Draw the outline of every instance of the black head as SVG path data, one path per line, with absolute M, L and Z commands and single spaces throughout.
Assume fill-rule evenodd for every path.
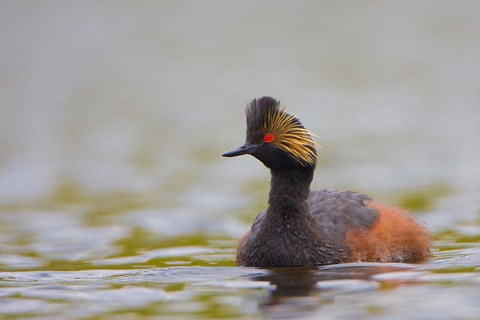
M 246 136 L 246 141 L 244 145 L 237 149 L 226 153 L 222 156 L 231 157 L 247 154 L 251 154 L 262 162 L 266 166 L 272 169 L 277 169 L 299 167 L 315 167 L 317 156 L 315 147 L 316 143 L 312 138 L 312 134 L 306 129 L 297 118 L 285 112 L 278 101 L 270 97 L 261 97 L 263 98 L 253 100 L 246 108 L 247 129 Z

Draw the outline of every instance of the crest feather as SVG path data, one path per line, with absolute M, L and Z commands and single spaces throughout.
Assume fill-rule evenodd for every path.
M 287 153 L 297 161 L 303 165 L 315 165 L 317 157 L 316 148 L 318 145 L 312 137 L 315 136 L 302 125 L 298 118 L 285 112 L 285 107 L 280 106 L 280 102 L 270 97 L 264 97 L 259 99 L 255 99 L 248 105 L 246 110 L 247 120 L 247 140 L 252 142 L 262 140 L 265 134 L 270 133 L 275 137 L 271 144 Z

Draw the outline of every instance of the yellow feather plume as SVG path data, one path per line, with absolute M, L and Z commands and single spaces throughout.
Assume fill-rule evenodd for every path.
M 285 108 L 276 108 L 270 110 L 264 121 L 263 128 L 264 134 L 269 133 L 273 134 L 275 138 L 271 143 L 278 148 L 290 154 L 299 162 L 303 165 L 310 164 L 310 165 L 315 164 L 317 157 L 315 148 L 319 146 L 312 137 L 316 136 L 308 130 L 304 128 L 297 118 L 285 112 Z

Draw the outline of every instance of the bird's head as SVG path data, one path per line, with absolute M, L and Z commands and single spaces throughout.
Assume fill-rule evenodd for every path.
M 312 139 L 313 134 L 308 131 L 296 117 L 285 112 L 284 108 L 280 106 L 280 102 L 270 97 L 263 97 L 259 99 L 255 99 L 247 105 L 246 112 L 247 131 L 246 132 L 246 141 L 244 145 L 232 151 L 226 153 L 222 156 L 228 157 L 232 157 L 246 154 L 250 154 L 257 158 L 266 166 L 271 169 L 288 169 L 298 167 L 315 167 L 317 158 L 316 147 L 316 142 Z

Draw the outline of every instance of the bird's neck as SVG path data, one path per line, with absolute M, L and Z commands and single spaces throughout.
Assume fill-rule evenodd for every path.
M 252 234 L 247 243 L 247 249 L 250 254 L 245 257 L 245 264 L 249 266 L 307 266 L 329 264 L 340 261 L 337 254 L 340 250 L 327 238 L 322 235 L 319 226 L 309 211 L 307 202 L 310 192 L 310 185 L 313 178 L 313 168 L 301 168 L 286 170 L 271 170 L 271 188 L 269 196 L 269 205 L 258 229 L 253 225 Z
M 281 217 L 285 218 L 290 217 L 299 217 L 308 215 L 308 209 L 307 202 L 310 192 L 310 187 L 313 177 L 313 168 L 305 167 L 301 167 L 293 169 L 271 170 L 271 187 L 269 195 L 267 214 L 271 216 Z

